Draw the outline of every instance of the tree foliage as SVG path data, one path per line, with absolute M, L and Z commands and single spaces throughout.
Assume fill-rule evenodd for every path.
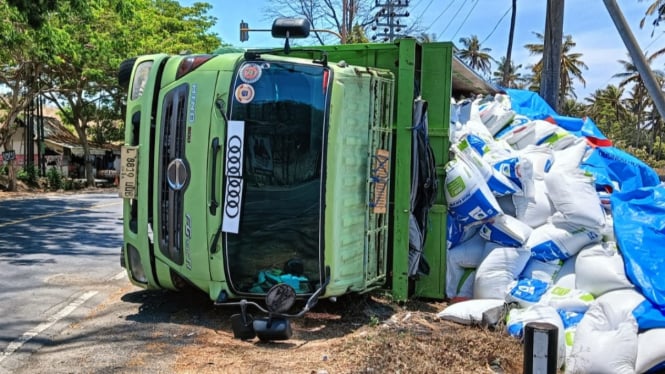
M 458 57 L 476 71 L 488 74 L 491 72 L 491 63 L 493 59 L 489 53 L 491 50 L 490 48 L 482 47 L 477 35 L 472 35 L 469 37 L 463 37 L 458 40 L 462 44 L 463 48 L 459 50 L 456 54 Z
M 573 85 L 575 80 L 579 81 L 582 85 L 586 86 L 582 71 L 589 68 L 581 59 L 584 54 L 571 51 L 576 45 L 571 35 L 565 35 L 562 45 L 561 57 L 560 92 L 559 94 L 561 103 L 568 97 L 577 98 Z M 535 64 L 529 67 L 533 70 L 531 90 L 538 90 L 543 69 L 544 37 L 541 33 L 534 32 L 534 35 L 539 39 L 540 43 L 529 43 L 524 46 L 533 55 L 537 55 L 541 56 L 540 60 Z
M 210 4 L 196 3 L 186 8 L 173 0 L 54 0 L 32 1 L 14 0 L 9 3 L 0 2 L 0 9 L 4 18 L 0 28 L 0 35 L 6 43 L 0 53 L 3 63 L 0 72 L 0 83 L 8 93 L 0 96 L 0 141 L 6 150 L 18 116 L 37 95 L 44 95 L 52 104 L 57 106 L 64 122 L 73 126 L 84 150 L 86 161 L 89 153 L 89 141 L 106 141 L 120 132 L 123 93 L 116 80 L 116 72 L 121 61 L 137 55 L 160 52 L 177 53 L 186 50 L 196 52 L 209 52 L 222 45 L 221 39 L 209 30 L 216 22 L 216 18 L 206 14 L 211 8 Z M 87 164 L 88 185 L 93 183 L 92 166 Z

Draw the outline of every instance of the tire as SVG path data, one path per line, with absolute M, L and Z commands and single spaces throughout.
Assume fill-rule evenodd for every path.
M 119 86 L 126 90 L 129 88 L 129 85 L 133 68 L 136 60 L 136 58 L 131 58 L 126 60 L 125 60 L 119 65 L 117 77 Z

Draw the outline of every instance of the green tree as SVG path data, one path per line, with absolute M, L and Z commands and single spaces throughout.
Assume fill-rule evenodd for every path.
M 502 87 L 511 88 L 522 88 L 526 85 L 526 80 L 519 71 L 523 66 L 520 64 L 516 66 L 512 60 L 510 64 L 507 64 L 505 57 L 502 57 L 498 64 L 497 69 L 493 72 L 494 82 L 501 85 Z
M 585 105 L 576 101 L 576 100 L 571 98 L 567 98 L 560 106 L 560 114 L 568 116 L 581 118 L 587 115 L 587 109 Z
M 635 128 L 637 135 L 635 139 L 637 147 L 640 145 L 645 128 L 650 128 L 652 133 L 651 141 L 649 146 L 653 145 L 660 130 L 661 126 L 661 122 L 654 105 L 654 103 L 646 88 L 645 83 L 636 66 L 630 57 L 626 60 L 617 60 L 622 66 L 624 71 L 613 75 L 613 78 L 620 78 L 619 88 L 632 87 L 630 102 L 632 112 L 636 113 Z M 646 60 L 648 64 L 652 64 L 657 58 L 665 54 L 665 49 L 661 49 L 649 55 Z M 652 71 L 657 80 L 661 82 L 665 79 L 665 74 L 660 70 L 656 69 Z
M 482 47 L 477 35 L 472 35 L 469 37 L 463 37 L 458 40 L 465 47 L 457 51 L 457 56 L 475 70 L 489 75 L 491 71 L 491 63 L 493 59 L 490 55 L 491 50 L 490 48 Z
M 10 6 L 5 2 L 0 2 L 0 11 L 2 19 L 0 23 L 0 37 L 3 41 L 3 47 L 0 51 L 0 86 L 3 92 L 0 96 L 0 145 L 5 150 L 13 150 L 12 139 L 18 128 L 17 120 L 21 114 L 45 88 L 37 78 L 44 66 L 44 57 L 49 57 L 47 53 L 42 49 L 48 45 L 48 38 L 41 29 L 35 29 L 29 25 L 27 16 L 15 8 Z M 8 190 L 15 191 L 17 178 L 15 160 L 7 162 L 8 181 Z
M 215 19 L 206 15 L 210 4 L 196 3 L 191 7 L 183 7 L 173 0 L 87 0 L 85 11 L 73 12 L 68 1 L 60 1 L 58 11 L 53 14 L 42 28 L 48 30 L 57 40 L 54 50 L 55 61 L 49 65 L 45 74 L 48 86 L 56 88 L 45 96 L 59 108 L 63 121 L 73 126 L 84 150 L 84 159 L 89 160 L 90 127 L 97 127 L 110 120 L 109 112 L 114 112 L 116 119 L 120 118 L 119 104 L 123 95 L 115 79 L 118 66 L 122 60 L 136 55 L 157 52 L 177 53 L 183 50 L 210 51 L 220 46 L 221 42 L 217 36 L 207 30 L 214 24 Z M 86 184 L 91 185 L 95 182 L 91 164 L 86 162 Z
M 617 140 L 625 136 L 625 124 L 631 120 L 631 115 L 625 104 L 623 88 L 612 85 L 608 85 L 605 89 L 598 89 L 584 100 L 587 102 L 587 113 L 597 124 L 600 130 L 610 139 Z
M 362 26 L 361 26 L 357 24 L 355 25 L 354 25 L 350 33 L 348 34 L 347 39 L 347 43 L 350 44 L 364 43 L 368 43 L 369 41 Z
M 567 97 L 577 98 L 574 90 L 573 83 L 576 79 L 585 86 L 586 82 L 583 77 L 582 70 L 588 70 L 588 66 L 581 60 L 583 53 L 576 53 L 571 51 L 576 45 L 571 35 L 565 35 L 562 45 L 561 64 L 561 71 L 560 98 L 560 102 L 564 102 Z M 525 46 L 531 55 L 540 55 L 540 60 L 535 64 L 529 67 L 533 70 L 531 90 L 539 91 L 539 84 L 543 68 L 544 37 L 541 33 L 533 32 L 541 43 L 534 43 L 526 44 Z

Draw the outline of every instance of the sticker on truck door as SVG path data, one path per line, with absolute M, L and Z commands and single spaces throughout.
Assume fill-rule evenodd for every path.
M 243 181 L 242 175 L 243 171 L 244 137 L 244 121 L 229 121 L 228 124 L 226 144 L 225 169 L 226 183 L 224 191 L 222 231 L 228 233 L 232 233 L 237 234 L 239 230 L 239 225 L 242 203 Z

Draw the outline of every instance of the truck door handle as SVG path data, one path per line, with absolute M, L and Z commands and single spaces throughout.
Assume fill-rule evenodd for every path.
M 217 155 L 220 149 L 219 138 L 215 137 L 212 141 L 211 147 L 212 151 L 212 176 L 211 181 L 210 204 L 209 209 L 211 215 L 216 215 L 216 211 L 219 204 L 216 198 L 216 187 Z

